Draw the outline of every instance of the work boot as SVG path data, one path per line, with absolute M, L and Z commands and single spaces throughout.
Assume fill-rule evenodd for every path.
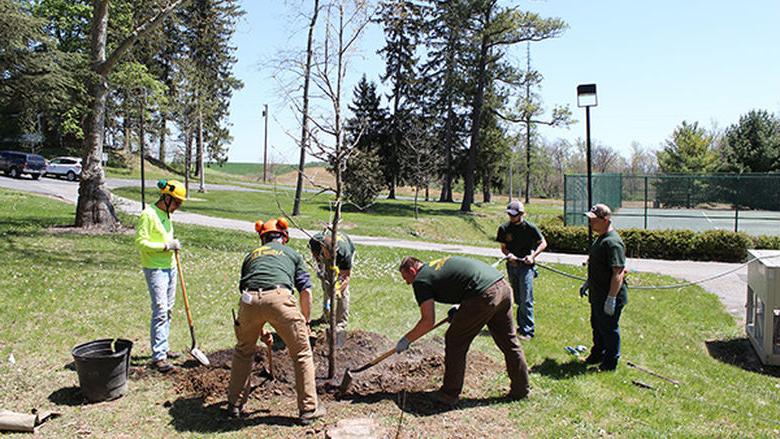
M 239 419 L 241 416 L 241 408 L 240 406 L 228 403 L 226 410 L 226 414 L 228 418 L 233 419 Z
M 617 366 L 617 362 L 609 362 L 605 361 L 600 364 L 600 365 L 598 369 L 603 372 L 608 372 L 615 371 Z
M 304 426 L 312 424 L 316 420 L 325 416 L 327 412 L 326 408 L 322 403 L 318 403 L 318 406 L 316 410 L 302 413 L 299 418 L 299 423 Z
M 511 401 L 517 401 L 525 399 L 529 397 L 530 395 L 530 391 L 517 391 L 509 390 L 511 391 L 507 394 L 506 398 Z
M 167 354 L 166 353 L 168 359 L 177 359 L 181 357 L 182 355 L 182 353 L 181 352 L 173 351 L 168 351 Z
M 602 362 L 603 355 L 593 352 L 583 361 L 587 364 L 592 365 L 598 364 Z
M 163 373 L 167 373 L 173 370 L 173 365 L 163 358 L 162 360 L 158 360 L 153 362 L 152 365 L 157 371 Z
M 440 390 L 438 390 L 429 394 L 429 398 L 434 402 L 449 407 L 456 405 L 459 401 L 459 397 L 450 395 Z

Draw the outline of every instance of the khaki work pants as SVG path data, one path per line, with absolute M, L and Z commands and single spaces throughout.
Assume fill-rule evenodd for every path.
M 350 270 L 342 270 L 339 276 L 339 282 L 341 286 L 341 298 L 335 310 L 335 323 L 336 331 L 345 332 L 347 329 L 349 314 L 350 286 Z M 329 308 L 333 305 L 333 301 L 328 293 L 330 283 L 327 278 L 323 276 L 320 279 L 323 292 L 323 314 L 325 321 L 329 322 L 330 316 Z
M 458 397 L 463 389 L 467 353 L 473 340 L 486 324 L 495 343 L 504 354 L 507 372 L 511 381 L 510 395 L 523 398 L 528 395 L 529 389 L 528 369 L 522 348 L 517 338 L 515 325 L 512 314 L 512 289 L 505 280 L 501 279 L 483 292 L 480 296 L 469 298 L 462 302 L 445 335 L 445 374 L 441 390 L 448 395 Z
M 238 324 L 235 328 L 237 342 L 232 360 L 231 375 L 228 391 L 228 402 L 236 405 L 244 389 L 251 370 L 257 342 L 262 328 L 268 321 L 287 346 L 293 364 L 298 407 L 300 414 L 316 410 L 318 404 L 312 351 L 309 343 L 307 325 L 297 306 L 297 301 L 290 291 L 283 288 L 258 293 L 251 292 L 251 303 L 239 302 Z

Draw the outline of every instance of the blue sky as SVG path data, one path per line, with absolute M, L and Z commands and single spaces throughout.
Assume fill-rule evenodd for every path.
M 532 65 L 544 75 L 541 93 L 547 107 L 557 104 L 569 105 L 579 122 L 567 128 L 545 129 L 542 133 L 547 139 L 584 137 L 584 109 L 576 108 L 576 85 L 584 83 L 597 83 L 599 105 L 591 110 L 591 137 L 628 156 L 632 142 L 656 150 L 682 120 L 697 121 L 707 127 L 726 128 L 751 109 L 764 109 L 780 114 L 780 0 L 748 0 L 741 2 L 722 0 L 656 0 L 652 1 L 608 0 L 535 0 L 513 3 L 547 17 L 561 17 L 570 27 L 560 38 L 531 44 Z M 234 95 L 231 107 L 231 131 L 234 138 L 228 160 L 236 162 L 262 162 L 263 140 L 262 105 L 269 104 L 269 161 L 280 163 L 298 162 L 296 146 L 285 132 L 298 133 L 295 120 L 283 106 L 269 70 L 264 68 L 277 50 L 305 46 L 305 25 L 293 19 L 300 4 L 309 9 L 309 1 L 248 0 L 241 4 L 247 13 L 239 25 L 234 41 L 238 49 L 235 73 L 246 85 Z M 349 100 L 352 86 L 364 72 L 369 79 L 377 80 L 384 64 L 375 51 L 383 44 L 381 29 L 374 25 L 367 31 L 347 76 Z M 524 66 L 525 46 L 521 45 L 509 52 L 516 65 Z

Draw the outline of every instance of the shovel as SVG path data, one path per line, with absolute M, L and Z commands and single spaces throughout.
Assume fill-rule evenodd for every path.
M 395 353 L 395 348 L 394 348 L 384 353 L 370 362 L 354 370 L 347 369 L 342 379 L 339 389 L 339 394 L 344 394 L 349 388 L 353 379 L 353 374 L 364 371 L 383 361 Z M 427 334 L 448 321 L 449 316 L 444 318 L 423 334 L 420 336 Z
M 175 256 L 178 273 L 187 317 L 191 336 L 192 344 L 190 351 L 190 354 L 202 365 L 209 366 L 210 362 L 205 354 L 197 348 L 193 323 L 188 300 L 185 283 L 181 266 L 180 259 L 179 250 L 175 250 Z

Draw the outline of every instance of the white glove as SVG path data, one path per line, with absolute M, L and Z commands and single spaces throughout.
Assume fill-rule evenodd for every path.
M 179 240 L 177 239 L 172 239 L 172 240 L 165 243 L 165 248 L 163 248 L 167 251 L 176 250 L 181 250 L 181 244 Z
M 608 296 L 606 299 L 604 306 L 604 313 L 610 316 L 614 316 L 615 312 L 616 304 L 616 298 L 614 297 Z

